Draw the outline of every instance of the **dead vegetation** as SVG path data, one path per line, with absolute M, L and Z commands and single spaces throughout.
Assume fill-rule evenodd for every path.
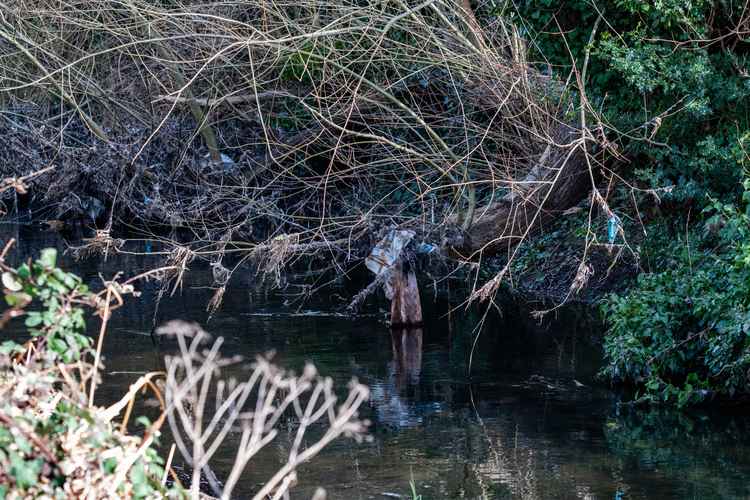
M 13 240 L 9 241 L 0 254 L 0 269 L 5 298 L 10 307 L 4 312 L 0 326 L 16 318 L 24 318 L 31 338 L 22 345 L 9 340 L 0 344 L 0 491 L 4 498 L 205 498 L 209 489 L 218 497 L 227 500 L 259 451 L 272 444 L 287 452 L 287 461 L 258 487 L 253 499 L 289 498 L 289 490 L 296 484 L 299 467 L 310 460 L 335 439 L 343 436 L 361 441 L 367 438 L 368 422 L 359 418 L 358 409 L 370 397 L 368 388 L 352 379 L 344 400 L 339 400 L 331 379 L 321 377 L 310 363 L 299 376 L 282 370 L 260 355 L 251 366 L 238 356 L 228 358 L 221 355 L 222 337 L 214 341 L 197 324 L 174 320 L 162 325 L 155 333 L 177 337 L 177 352 L 166 359 L 166 370 L 142 373 L 121 398 L 108 406 L 102 406 L 95 389 L 102 384 L 102 344 L 112 312 L 121 306 L 126 295 L 138 295 L 133 284 L 145 278 L 165 279 L 164 270 L 153 271 L 125 280 L 118 275 L 103 283 L 104 289 L 94 294 L 78 277 L 56 267 L 56 251 L 45 249 L 38 260 L 25 262 L 15 269 L 4 262 Z M 174 449 L 162 460 L 155 445 L 165 422 L 169 424 L 173 441 L 189 468 L 187 489 L 173 468 Z M 145 396 L 153 396 L 159 410 L 154 421 L 144 420 L 145 428 L 140 435 L 129 432 L 129 423 L 135 420 L 134 403 Z M 210 466 L 219 445 L 237 444 L 233 465 L 227 475 L 218 478 Z M 86 334 L 85 310 L 101 318 L 96 345 Z M 229 368 L 242 379 L 224 375 Z M 320 489 L 314 498 L 325 499 L 325 492 Z
M 253 498 L 287 498 L 289 489 L 297 482 L 297 469 L 316 455 L 327 445 L 342 435 L 362 441 L 366 436 L 368 422 L 358 419 L 358 408 L 369 399 L 369 389 L 353 380 L 346 400 L 339 402 L 330 379 L 320 377 L 312 364 L 307 365 L 300 376 L 285 372 L 272 364 L 264 357 L 257 358 L 243 380 L 222 377 L 222 370 L 242 365 L 243 360 L 237 357 L 227 358 L 220 355 L 221 337 L 214 342 L 199 326 L 179 321 L 173 321 L 160 328 L 159 333 L 177 337 L 179 348 L 179 355 L 167 358 L 166 399 L 168 421 L 178 450 L 191 466 L 190 496 L 197 498 L 200 492 L 202 478 L 206 478 L 214 494 L 223 499 L 229 499 L 252 459 L 264 448 L 273 443 L 286 426 L 292 428 L 289 438 L 290 444 L 286 461 L 273 476 L 266 481 Z M 221 483 L 210 467 L 211 459 L 221 445 L 226 445 L 228 438 L 238 443 L 232 469 Z M 309 429 L 315 429 L 320 436 L 312 440 L 305 436 Z
M 396 227 L 417 231 L 415 242 L 429 242 L 457 261 L 476 260 L 502 249 L 510 255 L 539 222 L 575 205 L 593 186 L 596 161 L 586 153 L 601 141 L 585 128 L 584 114 L 572 106 L 568 87 L 528 65 L 523 42 L 513 26 L 499 19 L 482 29 L 465 3 L 442 0 L 370 3 L 348 1 L 298 2 L 245 0 L 229 3 L 118 1 L 26 2 L 0 3 L 0 94 L 5 110 L 0 113 L 0 128 L 9 146 L 0 157 L 5 176 L 15 180 L 45 167 L 51 169 L 35 179 L 35 190 L 24 197 L 40 218 L 81 218 L 110 230 L 114 224 L 147 228 L 197 256 L 220 260 L 225 253 L 259 261 L 263 270 L 278 281 L 281 268 L 303 255 L 340 271 L 363 259 L 386 229 Z M 8 205 L 20 195 L 8 191 L 3 198 Z

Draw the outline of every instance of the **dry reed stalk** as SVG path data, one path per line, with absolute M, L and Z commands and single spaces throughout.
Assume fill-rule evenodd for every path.
M 324 257 L 339 268 L 368 254 L 378 229 L 391 226 L 417 228 L 421 239 L 454 249 L 461 259 L 481 259 L 487 252 L 526 240 L 537 223 L 584 154 L 589 170 L 598 168 L 586 153 L 597 139 L 566 116 L 571 103 L 562 84 L 529 67 L 519 32 L 500 19 L 492 32 L 482 26 L 463 0 L 444 0 L 382 4 L 340 0 L 241 0 L 230 4 L 181 1 L 159 4 L 142 0 L 73 0 L 62 7 L 58 2 L 21 0 L 3 8 L 4 22 L 23 39 L 45 70 L 24 63 L 26 54 L 12 43 L 0 47 L 0 95 L 36 97 L 65 80 L 66 92 L 93 117 L 134 143 L 125 152 L 129 165 L 84 181 L 72 174 L 79 166 L 55 170 L 60 185 L 95 190 L 102 197 L 118 195 L 118 208 L 129 217 L 190 231 L 192 242 L 173 237 L 176 253 L 170 261 L 181 269 L 171 293 L 175 292 L 191 258 L 234 254 L 262 259 L 265 271 L 278 282 L 281 267 L 299 257 Z M 169 146 L 174 162 L 160 166 L 162 144 L 169 144 L 185 112 L 200 125 L 189 138 L 202 133 L 212 159 L 221 149 L 234 161 L 204 161 L 204 147 Z M 48 158 L 65 158 L 81 152 L 71 147 L 45 150 Z M 53 136 L 39 125 L 33 133 L 49 142 Z M 276 241 L 277 235 L 294 235 L 294 242 Z
M 358 408 L 368 399 L 369 389 L 355 381 L 350 384 L 348 397 L 340 403 L 334 393 L 331 380 L 320 378 L 312 365 L 308 365 L 300 376 L 282 371 L 259 356 L 244 380 L 222 379 L 221 371 L 242 362 L 241 357 L 225 358 L 220 355 L 221 337 L 203 349 L 210 337 L 197 325 L 180 322 L 173 322 L 160 328 L 160 334 L 176 336 L 180 351 L 178 355 L 168 358 L 166 388 L 167 416 L 177 448 L 192 467 L 191 496 L 199 496 L 201 478 L 206 477 L 216 495 L 224 499 L 230 498 L 248 463 L 261 450 L 275 440 L 281 431 L 281 424 L 292 417 L 297 427 L 290 435 L 291 444 L 286 461 L 252 498 L 260 500 L 269 497 L 282 498 L 295 482 L 297 468 L 315 456 L 332 441 L 342 435 L 360 440 L 364 439 L 368 423 L 358 418 Z M 234 464 L 223 485 L 208 465 L 217 450 L 233 432 L 240 432 Z M 313 426 L 323 426 L 323 436 L 306 440 L 306 431 Z

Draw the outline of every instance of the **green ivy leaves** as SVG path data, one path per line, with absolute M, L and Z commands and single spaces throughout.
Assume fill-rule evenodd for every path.
M 610 325 L 604 346 L 607 363 L 603 373 L 611 379 L 633 385 L 641 391 L 635 399 L 686 406 L 714 397 L 735 397 L 740 394 L 750 394 L 750 384 L 746 375 L 750 366 L 750 248 L 747 242 L 750 237 L 750 219 L 745 208 L 713 200 L 704 211 L 706 232 L 694 230 L 690 237 L 690 249 L 686 240 L 670 239 L 666 233 L 650 244 L 662 247 L 662 253 L 670 258 L 660 257 L 659 271 L 640 275 L 636 286 L 624 294 L 609 296 L 601 308 Z

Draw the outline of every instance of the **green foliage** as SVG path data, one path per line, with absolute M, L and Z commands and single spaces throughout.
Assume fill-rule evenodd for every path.
M 97 296 L 89 291 L 79 278 L 56 267 L 56 250 L 48 249 L 42 252 L 40 258 L 13 269 L 3 265 L 2 281 L 9 310 L 5 317 L 25 316 L 32 340 L 24 346 L 8 341 L 0 345 L 0 485 L 0 498 L 58 498 L 111 496 L 110 488 L 117 487 L 116 494 L 124 498 L 161 498 L 180 495 L 179 491 L 165 489 L 160 482 L 163 472 L 163 462 L 154 449 L 140 438 L 121 433 L 112 421 L 102 419 L 98 408 L 88 406 L 86 389 L 93 376 L 91 341 L 85 334 L 84 306 L 98 307 Z M 124 464 L 133 464 L 123 472 L 120 467 Z
M 410 492 L 412 500 L 422 500 L 422 495 L 418 494 L 417 491 L 416 484 L 413 478 L 410 481 Z
M 601 306 L 610 326 L 604 347 L 608 364 L 603 373 L 616 381 L 633 384 L 641 390 L 640 398 L 645 401 L 674 403 L 681 406 L 705 401 L 715 396 L 732 397 L 750 394 L 747 375 L 750 364 L 750 206 L 750 182 L 745 181 L 744 209 L 714 200 L 704 211 L 705 219 L 703 231 L 694 230 L 684 239 L 665 233 L 649 242 L 652 247 L 660 247 L 656 260 L 657 271 L 639 276 L 637 285 L 624 295 L 611 295 Z
M 515 14 L 539 60 L 548 61 L 564 79 L 574 59 L 580 71 L 586 49 L 591 50 L 586 87 L 587 96 L 610 126 L 609 139 L 618 139 L 626 148 L 634 179 L 645 187 L 674 186 L 666 197 L 678 200 L 704 200 L 706 194 L 731 200 L 737 193 L 742 171 L 738 166 L 746 157 L 737 148 L 747 133 L 750 89 L 745 44 L 734 31 L 745 11 L 736 0 L 661 0 L 653 3 L 636 0 L 607 0 L 596 3 L 596 8 L 588 1 L 559 2 L 552 0 L 526 0 L 518 2 Z M 600 12 L 603 18 L 592 44 L 587 45 Z
M 288 55 L 282 67 L 280 74 L 281 79 L 307 83 L 312 83 L 320 78 L 323 66 L 321 60 L 325 55 L 325 47 L 321 44 L 315 44 L 311 41 L 298 51 L 293 52 Z
M 5 296 L 6 303 L 12 308 L 20 310 L 35 301 L 41 305 L 41 309 L 26 311 L 26 324 L 32 336 L 43 338 L 46 344 L 46 352 L 52 361 L 59 359 L 67 363 L 80 359 L 83 352 L 91 346 L 91 339 L 83 334 L 85 327 L 84 310 L 74 304 L 90 302 L 94 299 L 87 287 L 77 276 L 65 272 L 56 266 L 57 252 L 53 249 L 45 249 L 35 262 L 22 264 L 15 272 L 7 271 L 2 275 L 2 280 L 7 292 Z
M 610 327 L 604 346 L 608 364 L 604 371 L 609 378 L 636 386 L 640 399 L 687 405 L 716 397 L 731 397 L 750 392 L 746 370 L 750 367 L 750 250 L 747 212 L 748 183 L 742 195 L 743 172 L 748 168 L 747 144 L 750 133 L 750 79 L 748 75 L 746 42 L 735 28 L 748 22 L 746 9 L 736 0 L 605 0 L 594 3 L 588 1 L 522 0 L 509 9 L 541 68 L 552 67 L 564 80 L 575 65 L 580 72 L 587 50 L 590 55 L 585 88 L 589 101 L 601 117 L 608 140 L 618 142 L 630 162 L 618 165 L 618 174 L 640 188 L 659 188 L 667 220 L 663 228 L 652 224 L 642 250 L 654 272 L 643 274 L 630 292 L 608 297 L 602 308 Z M 673 209 L 692 207 L 692 225 L 686 230 L 686 213 Z M 680 230 L 664 230 L 671 223 Z
M 414 478 L 413 469 L 411 472 L 411 478 L 409 483 L 410 485 L 410 491 L 411 499 L 414 500 L 422 500 L 422 495 L 418 494 L 417 489 L 416 482 Z

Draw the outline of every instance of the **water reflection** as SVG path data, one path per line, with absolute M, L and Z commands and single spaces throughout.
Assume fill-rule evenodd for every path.
M 300 484 L 293 498 L 310 498 L 316 485 L 324 485 L 332 499 L 374 499 L 389 493 L 407 498 L 412 477 L 423 499 L 463 498 L 622 499 L 750 498 L 750 419 L 743 413 L 733 414 L 618 411 L 617 398 L 594 378 L 600 362 L 599 327 L 576 309 L 566 309 L 540 326 L 524 311 L 505 304 L 502 315 L 491 316 L 477 341 L 471 373 L 467 365 L 478 317 L 472 310 L 449 321 L 443 314 L 451 305 L 444 300 L 423 296 L 425 329 L 391 331 L 378 320 L 378 303 L 357 319 L 333 314 L 336 306 L 325 296 L 314 297 L 300 312 L 288 309 L 283 294 L 256 287 L 252 274 L 237 275 L 228 286 L 222 307 L 207 325 L 206 306 L 213 292 L 210 265 L 194 261 L 182 292 L 162 299 L 158 321 L 177 319 L 198 322 L 214 335 L 225 336 L 224 354 L 250 357 L 274 349 L 278 364 L 299 370 L 307 360 L 314 362 L 322 373 L 344 386 L 353 374 L 371 387 L 372 400 L 364 416 L 371 419 L 374 442 L 363 446 L 340 440 L 300 472 Z M 168 345 L 157 355 L 149 338 L 158 283 L 145 283 L 141 300 L 130 300 L 113 316 L 105 345 L 105 382 L 98 393 L 102 404 L 119 397 L 140 374 L 159 367 Z M 95 287 L 100 286 L 100 272 L 106 279 L 120 269 L 131 275 L 163 263 L 156 247 L 149 255 L 123 255 L 105 262 L 99 257 L 76 263 L 66 256 L 63 263 Z M 248 497 L 284 460 L 287 443 L 282 435 L 248 470 L 238 494 Z M 16 227 L 6 227 L 19 241 L 22 256 L 36 255 L 43 246 L 63 247 L 59 235 Z M 234 442 L 227 442 L 218 455 L 215 469 L 220 475 L 232 463 Z M 22 320 L 2 332 L 2 336 L 23 339 Z
M 422 414 L 414 401 L 414 392 L 419 384 L 422 365 L 422 348 L 423 328 L 413 328 L 411 329 L 394 329 L 390 331 L 392 354 L 392 358 L 387 365 L 387 378 L 383 381 L 371 381 L 371 404 L 377 416 L 377 421 L 383 423 L 400 428 L 416 426 L 422 424 Z
M 414 328 L 412 329 L 395 329 L 391 330 L 391 341 L 393 352 L 393 360 L 389 367 L 392 372 L 395 385 L 399 391 L 408 385 L 416 385 L 419 383 L 422 363 L 422 350 L 423 328 Z

